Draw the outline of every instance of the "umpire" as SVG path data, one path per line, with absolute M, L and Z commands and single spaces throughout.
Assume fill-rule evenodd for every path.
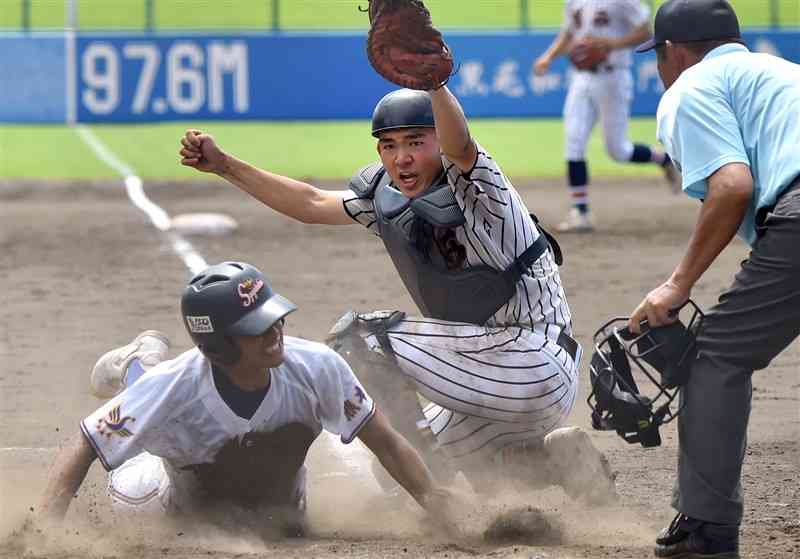
M 668 0 L 656 14 L 654 37 L 638 49 L 638 53 L 656 48 L 659 74 L 667 90 L 658 107 L 658 137 L 682 173 L 682 189 L 691 197 L 702 200 L 700 215 L 686 252 L 668 280 L 650 292 L 632 314 L 629 327 L 636 332 L 642 319 L 656 326 L 674 321 L 671 310 L 684 304 L 698 280 L 737 232 L 752 248 L 730 287 L 706 316 L 698 340 L 698 356 L 682 395 L 684 406 L 680 416 L 678 478 L 672 504 L 679 512 L 672 524 L 658 535 L 655 555 L 659 557 L 705 558 L 738 558 L 738 532 L 743 513 L 741 474 L 751 402 L 751 372 L 763 369 L 800 334 L 800 107 L 800 66 L 771 55 L 750 52 L 741 42 L 737 15 L 726 0 Z

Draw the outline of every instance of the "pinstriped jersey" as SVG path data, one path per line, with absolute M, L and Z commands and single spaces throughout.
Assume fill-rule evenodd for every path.
M 474 167 L 467 173 L 462 173 L 456 165 L 443 156 L 442 160 L 448 183 L 466 220 L 465 224 L 455 229 L 456 241 L 465 248 L 466 256 L 464 267 L 487 265 L 502 272 L 538 238 L 540 234 L 519 194 L 490 155 L 478 144 L 478 154 Z M 551 253 L 547 250 L 530 268 L 517 285 L 516 294 L 489 321 L 488 325 L 504 325 L 513 324 L 531 327 L 537 323 L 556 324 L 571 331 L 571 316 L 557 267 Z M 373 197 L 363 197 L 352 191 L 344 200 L 344 207 L 349 216 L 379 237 Z

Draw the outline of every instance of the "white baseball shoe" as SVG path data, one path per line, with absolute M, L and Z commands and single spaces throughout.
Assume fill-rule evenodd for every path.
M 580 212 L 577 208 L 573 207 L 570 210 L 565 220 L 556 225 L 556 231 L 563 233 L 587 233 L 593 231 L 594 227 L 590 212 L 584 213 Z
M 170 346 L 168 338 L 161 332 L 154 330 L 146 330 L 138 335 L 133 341 L 126 345 L 106 352 L 96 363 L 91 373 L 90 384 L 91 392 L 98 398 L 107 399 L 114 396 L 126 388 L 126 379 L 129 365 L 133 359 L 138 359 L 145 370 L 149 369 L 165 359 Z

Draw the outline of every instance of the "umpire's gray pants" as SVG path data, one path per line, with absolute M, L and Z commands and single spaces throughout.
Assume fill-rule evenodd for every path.
M 752 386 L 751 377 L 753 371 L 763 369 L 800 334 L 800 182 L 783 194 L 763 225 L 763 234 L 755 243 L 748 259 L 744 261 L 730 289 L 721 295 L 719 302 L 707 315 L 698 338 L 698 357 L 681 397 L 685 405 L 679 416 L 679 470 L 672 503 L 674 508 L 691 517 L 715 523 L 740 524 L 743 514 L 743 500 L 740 476 L 746 448 L 746 433 L 751 407 Z

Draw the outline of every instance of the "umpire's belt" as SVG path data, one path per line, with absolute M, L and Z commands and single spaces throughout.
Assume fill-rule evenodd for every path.
M 788 186 L 784 188 L 782 192 L 778 195 L 774 204 L 770 206 L 760 208 L 756 213 L 754 220 L 757 234 L 759 237 L 763 235 L 765 231 L 764 224 L 769 213 L 772 213 L 780 198 L 790 192 L 800 188 L 800 175 L 798 175 Z
M 556 343 L 568 353 L 572 358 L 575 362 L 577 355 L 579 346 L 577 341 L 575 341 L 572 337 L 562 330 L 557 339 Z

